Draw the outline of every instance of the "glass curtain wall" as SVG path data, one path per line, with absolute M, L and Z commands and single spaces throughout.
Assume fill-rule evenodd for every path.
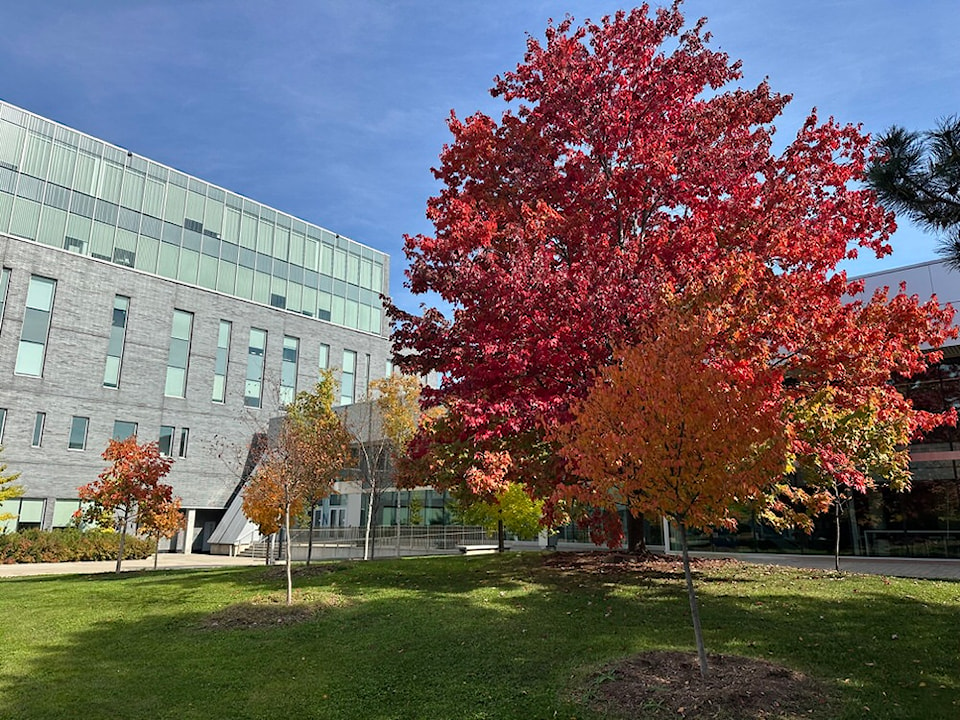
M 91 257 L 371 333 L 380 334 L 383 309 L 380 294 L 387 294 L 386 255 L 329 231 L 4 103 L 0 103 L 0 231 Z

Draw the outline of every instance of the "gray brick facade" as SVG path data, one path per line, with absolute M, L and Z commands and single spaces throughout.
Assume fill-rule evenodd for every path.
M 168 479 L 188 509 L 222 510 L 238 484 L 236 462 L 218 457 L 218 442 L 232 448 L 245 448 L 253 431 L 277 413 L 283 336 L 299 337 L 297 390 L 311 388 L 317 377 L 321 343 L 329 346 L 329 367 L 339 369 L 344 349 L 357 352 L 357 397 L 363 394 L 365 382 L 384 376 L 390 351 L 385 325 L 379 335 L 351 329 L 289 311 L 277 309 L 10 236 L 0 234 L 0 264 L 11 271 L 0 331 L 0 408 L 7 410 L 2 440 L 3 458 L 11 470 L 20 471 L 26 498 L 44 500 L 43 525 L 51 524 L 56 500 L 75 499 L 77 487 L 94 479 L 105 465 L 100 455 L 112 434 L 115 420 L 136 421 L 141 441 L 157 441 L 161 425 L 177 427 L 177 443 L 182 428 L 190 428 L 187 457 L 177 458 Z M 42 378 L 14 374 L 29 281 L 32 274 L 57 280 Z M 164 384 L 174 308 L 194 314 L 185 399 L 164 397 Z M 262 410 L 245 409 L 243 400 L 251 326 L 268 331 Z M 130 297 L 119 388 L 113 389 L 102 386 L 115 295 Z M 218 332 L 221 319 L 232 323 L 225 404 L 211 401 Z M 67 449 L 73 416 L 90 418 L 85 450 Z M 36 412 L 47 413 L 41 448 L 31 447 Z

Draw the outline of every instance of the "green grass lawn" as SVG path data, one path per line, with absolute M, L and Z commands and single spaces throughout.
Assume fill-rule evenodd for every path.
M 681 574 L 671 572 L 624 576 L 590 575 L 543 567 L 541 555 L 511 553 L 501 556 L 423 558 L 334 565 L 295 579 L 295 596 L 317 612 L 305 622 L 292 623 L 282 614 L 283 578 L 276 569 L 253 568 L 9 579 L 0 581 L 0 718 L 128 718 L 227 719 L 238 718 L 475 719 L 598 718 L 575 700 L 591 672 L 617 657 L 654 648 L 692 649 L 693 639 Z M 778 662 L 823 680 L 840 694 L 843 718 L 912 718 L 931 720 L 960 718 L 960 583 L 892 579 L 735 564 L 702 569 L 698 579 L 707 652 L 746 655 Z

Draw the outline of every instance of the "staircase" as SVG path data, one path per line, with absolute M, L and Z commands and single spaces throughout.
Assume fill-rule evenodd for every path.
M 242 557 L 266 559 L 267 555 L 267 541 L 260 541 L 246 546 L 241 552 L 237 553 L 237 557 Z

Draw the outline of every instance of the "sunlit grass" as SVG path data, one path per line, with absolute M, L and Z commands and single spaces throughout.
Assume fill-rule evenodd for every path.
M 349 563 L 295 577 L 297 607 L 292 614 L 282 608 L 283 577 L 269 568 L 129 573 L 121 576 L 81 576 L 0 580 L 0 717 L 5 718 L 353 718 L 598 718 L 578 703 L 577 687 L 593 670 L 621 656 L 652 648 L 691 649 L 693 640 L 680 574 L 625 575 L 562 573 L 542 566 L 541 555 L 512 553 L 504 556 L 432 558 Z M 708 652 L 747 655 L 781 663 L 820 679 L 841 695 L 841 718 L 960 718 L 960 583 L 844 576 L 818 571 L 733 564 L 702 570 L 698 582 Z

